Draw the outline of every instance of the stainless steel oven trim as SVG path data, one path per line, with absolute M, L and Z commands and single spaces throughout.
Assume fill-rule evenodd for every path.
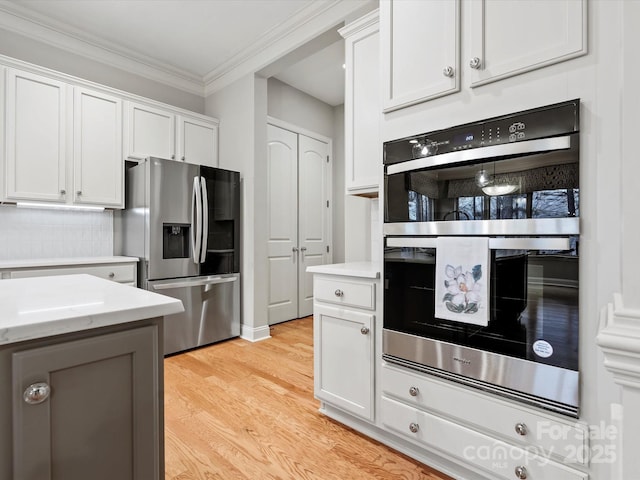
M 385 171 L 388 175 L 439 166 L 482 159 L 522 155 L 560 150 L 565 150 L 571 148 L 571 135 L 566 136 L 540 139 L 504 144 L 485 146 L 473 149 L 456 151 L 433 156 L 420 158 L 389 165 Z
M 457 345 L 429 338 L 417 336 L 383 328 L 383 360 L 452 380 L 566 415 L 578 418 L 579 394 L 579 372 L 562 368 Z
M 513 236 L 524 235 L 528 236 L 547 235 L 578 235 L 580 231 L 579 217 L 556 218 L 520 219 L 444 221 L 384 223 L 383 228 L 384 235 L 406 235 L 427 236 L 450 235 L 476 235 L 485 236 L 496 235 Z
M 570 250 L 570 238 L 566 237 L 547 237 L 543 238 L 537 237 L 517 237 L 513 238 L 489 238 L 489 249 L 518 250 Z M 389 237 L 386 242 L 386 246 L 391 247 L 435 248 L 437 247 L 437 237 Z

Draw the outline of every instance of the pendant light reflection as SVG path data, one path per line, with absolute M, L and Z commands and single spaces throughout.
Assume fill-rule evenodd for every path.
M 476 173 L 475 178 L 475 182 L 478 187 L 480 187 L 484 194 L 491 196 L 498 196 L 511 194 L 518 189 L 517 185 L 506 183 L 496 183 L 495 162 L 493 163 L 494 170 L 493 175 L 483 168 Z

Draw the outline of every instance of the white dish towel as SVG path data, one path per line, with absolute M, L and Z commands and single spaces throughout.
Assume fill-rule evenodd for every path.
M 482 326 L 487 326 L 489 322 L 489 302 L 490 254 L 488 237 L 438 237 L 436 241 L 436 277 L 435 300 L 435 317 L 455 321 Z

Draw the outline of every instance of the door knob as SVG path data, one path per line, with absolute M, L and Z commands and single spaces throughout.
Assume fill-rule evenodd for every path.
M 479 69 L 481 65 L 481 61 L 479 57 L 474 57 L 470 60 L 469 64 L 472 69 Z
M 418 387 L 412 386 L 411 386 L 409 390 L 409 394 L 414 397 L 415 397 L 418 395 L 419 391 Z
M 368 327 L 364 326 L 362 326 L 360 330 L 361 332 L 361 334 L 365 335 L 369 333 L 369 331 L 370 331 Z
M 293 248 L 292 246 L 292 252 L 298 252 L 298 248 L 294 246 Z
M 417 433 L 419 429 L 419 425 L 416 423 L 411 422 L 409 426 L 409 430 L 413 433 Z
M 39 382 L 30 385 L 26 388 L 23 394 L 23 398 L 26 403 L 32 405 L 39 404 L 47 400 L 49 396 L 51 391 L 50 387 L 47 383 L 43 382 Z
M 525 467 L 523 466 L 519 466 L 515 468 L 515 472 L 514 472 L 517 479 L 522 480 L 523 480 L 527 479 L 528 473 Z
M 527 435 L 528 431 L 526 424 L 525 424 L 521 422 L 515 425 L 515 430 L 517 434 L 523 436 Z
M 300 250 L 304 252 L 305 250 L 306 252 L 307 248 L 303 246 L 304 247 L 300 247 Z

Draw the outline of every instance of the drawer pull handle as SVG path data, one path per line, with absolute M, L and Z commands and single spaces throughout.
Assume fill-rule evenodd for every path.
M 341 297 L 345 294 L 344 293 L 342 290 L 338 289 L 336 289 L 334 293 L 336 297 Z
M 527 425 L 521 422 L 515 425 L 515 430 L 518 435 L 523 436 L 527 435 L 528 431 Z
M 360 330 L 361 334 L 366 335 L 369 333 L 369 328 L 365 326 L 362 326 Z
M 515 475 L 519 480 L 523 480 L 527 479 L 527 471 L 525 467 L 523 466 L 519 466 L 515 468 Z
M 419 429 L 419 425 L 417 423 L 411 422 L 409 426 L 409 430 L 413 433 L 417 433 Z
M 419 391 L 418 387 L 412 386 L 411 386 L 409 390 L 409 394 L 414 397 L 415 397 L 418 395 Z
M 26 389 L 23 394 L 23 400 L 28 404 L 32 405 L 36 405 L 46 401 L 50 394 L 51 390 L 50 386 L 44 382 L 40 382 L 29 385 Z

